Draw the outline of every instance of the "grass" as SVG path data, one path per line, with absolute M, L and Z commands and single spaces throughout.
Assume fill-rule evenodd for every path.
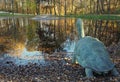
M 22 14 L 14 13 L 16 14 L 8 13 L 0 13 L 0 17 L 6 17 L 7 15 L 7 17 L 20 16 L 29 16 L 27 17 L 31 16 L 35 16 L 31 14 Z
M 95 14 L 86 14 L 82 15 L 68 15 L 64 17 L 72 17 L 77 18 L 88 19 L 92 20 L 90 19 L 95 20 L 120 20 L 120 15 L 108 14 L 103 14 L 99 15 Z
M 108 14 L 103 14 L 99 15 L 95 14 L 83 14 L 85 15 L 81 14 L 83 15 L 73 15 L 59 16 L 60 17 L 64 17 L 77 18 L 87 19 L 92 20 L 120 20 L 120 15 Z M 8 13 L 0 13 L 0 17 L 4 17 L 8 16 L 6 17 L 19 16 L 23 16 L 28 17 L 33 16 L 35 15 L 27 14 L 18 14 L 14 13 L 16 14 Z

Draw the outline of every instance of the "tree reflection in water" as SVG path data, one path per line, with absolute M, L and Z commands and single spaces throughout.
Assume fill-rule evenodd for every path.
M 50 24 L 49 27 L 45 25 L 45 28 L 40 28 L 42 27 L 38 28 L 37 34 L 38 33 L 40 39 L 40 43 L 39 46 L 42 46 L 43 50 L 41 48 L 41 50 L 49 53 L 49 52 L 53 51 L 58 47 L 56 46 L 61 44 L 55 44 L 57 43 L 56 40 L 55 33 L 52 31 L 55 31 L 50 29 Z M 46 48 L 46 49 L 45 50 L 45 48 Z
M 103 42 L 104 42 L 106 46 L 110 46 L 108 45 L 112 44 L 112 42 L 118 43 L 117 42 L 119 41 L 120 37 L 120 21 L 118 20 L 113 20 L 115 21 L 111 20 L 88 20 L 90 21 L 86 20 L 83 22 L 85 23 L 85 27 L 87 27 L 88 31 L 87 30 L 86 35 L 89 35 L 95 37 L 99 39 Z
M 47 53 L 51 53 L 55 51 L 59 51 L 61 48 L 61 44 L 63 44 L 65 40 L 69 37 L 71 41 L 75 40 L 75 37 L 77 37 L 77 31 L 76 33 L 75 23 L 76 19 L 66 18 L 59 20 L 29 20 L 29 19 L 24 17 L 22 18 L 20 17 L 12 19 L 12 18 L 5 19 L 1 19 L 0 22 L 0 54 L 6 53 L 10 51 L 18 49 L 18 48 L 22 49 L 26 48 L 29 51 L 42 51 Z M 86 20 L 84 19 L 83 21 L 85 26 L 84 27 L 86 35 L 92 36 L 98 38 L 102 41 L 108 46 L 113 42 L 118 42 L 120 38 L 120 21 L 114 20 L 115 21 L 109 20 Z M 23 48 L 22 46 L 23 44 L 24 46 Z M 27 45 L 26 43 L 27 40 Z

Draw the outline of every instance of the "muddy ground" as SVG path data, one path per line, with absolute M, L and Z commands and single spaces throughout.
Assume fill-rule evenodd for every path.
M 65 58 L 65 54 L 58 52 L 60 53 L 56 53 L 49 55 L 45 55 L 45 60 L 46 64 L 44 65 L 31 64 L 31 63 L 27 65 L 22 65 L 18 66 L 14 64 L 15 63 L 10 61 L 6 62 L 6 65 L 4 65 L 0 64 L 0 82 L 120 82 L 120 76 L 116 77 L 112 76 L 110 73 L 106 74 L 100 75 L 94 73 L 95 77 L 96 78 L 86 78 L 85 75 L 84 69 L 78 64 L 71 64 L 71 59 L 67 58 Z M 112 61 L 114 62 L 118 71 L 120 72 L 120 59 L 119 48 L 115 47 L 115 45 L 111 45 L 108 49 L 109 50 Z M 113 48 L 114 47 L 116 48 Z

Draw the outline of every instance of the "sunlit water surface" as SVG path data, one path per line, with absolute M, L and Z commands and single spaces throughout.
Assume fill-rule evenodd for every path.
M 23 51 L 19 52 L 19 55 L 20 56 L 15 56 L 16 55 L 18 54 L 18 53 L 14 53 L 10 54 L 11 53 L 5 54 L 4 53 L 4 57 L 2 57 L 1 56 L 0 61 L 2 61 L 3 64 L 13 64 L 14 61 L 14 64 L 19 65 L 17 66 L 21 65 L 25 65 L 34 64 L 45 65 L 45 62 L 44 57 L 42 53 L 43 52 L 37 51 L 28 51 L 27 52 L 26 47 Z M 14 54 L 14 56 L 13 55 Z

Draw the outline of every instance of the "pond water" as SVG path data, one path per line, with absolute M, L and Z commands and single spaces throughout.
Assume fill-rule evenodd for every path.
M 54 17 L 47 15 L 43 15 L 45 16 L 37 16 L 33 18 L 24 17 L 4 18 L 0 18 L 0 63 L 2 62 L 4 65 L 4 62 L 9 61 L 15 62 L 15 64 L 20 65 L 25 65 L 31 63 L 45 64 L 45 60 L 44 55 L 45 53 L 50 54 L 55 53 L 53 52 L 58 52 L 65 49 L 68 52 L 73 52 L 74 46 L 75 46 L 75 42 L 78 38 L 75 26 L 76 19 L 74 18 L 62 18 Z M 87 20 L 83 19 L 84 27 L 86 36 L 87 35 L 92 36 L 97 38 L 104 42 L 106 46 L 108 46 L 114 42 L 118 42 L 120 38 L 120 21 L 118 20 Z

